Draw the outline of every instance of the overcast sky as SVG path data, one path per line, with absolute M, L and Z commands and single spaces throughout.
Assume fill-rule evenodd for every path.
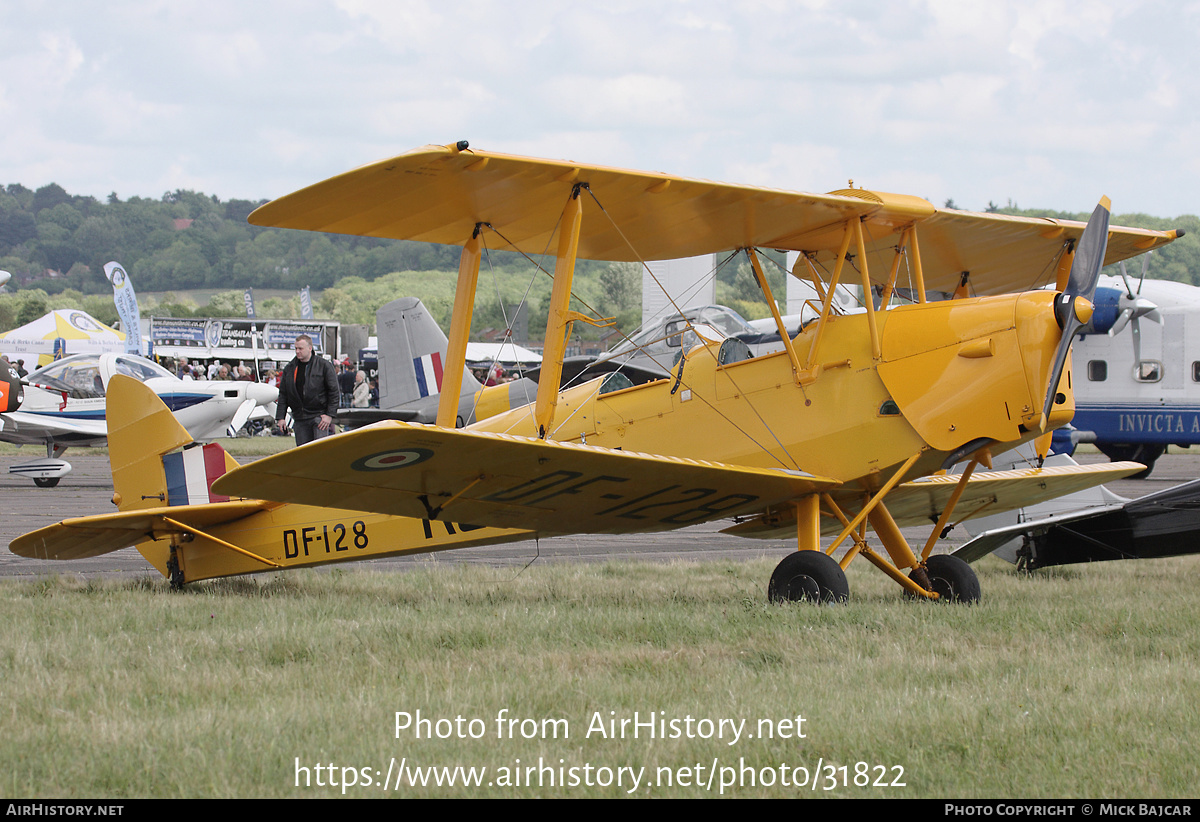
M 1114 211 L 1173 216 L 1199 213 L 1200 2 L 925 0 L 775 2 L 608 0 L 602 3 L 387 0 L 130 0 L 33 2 L 6 0 L 0 6 L 0 183 L 59 184 L 74 194 L 158 197 L 179 187 L 230 198 L 266 199 L 421 145 L 467 139 L 478 148 L 821 193 L 854 184 L 982 210 L 990 202 L 1088 212 L 1102 193 L 1112 197 Z

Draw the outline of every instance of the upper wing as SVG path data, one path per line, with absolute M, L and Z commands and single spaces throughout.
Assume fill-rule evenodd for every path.
M 975 473 L 971 476 L 955 508 L 955 519 L 963 519 L 976 515 L 984 516 L 1031 505 L 1130 475 L 1145 469 L 1140 463 L 1116 462 L 1091 465 L 1062 466 Z M 899 485 L 886 496 L 885 503 L 889 512 L 898 524 L 904 527 L 936 523 L 960 479 L 960 475 L 941 475 L 926 477 Z M 774 538 L 794 530 L 794 523 L 783 525 L 755 519 L 728 528 L 723 531 L 745 537 Z M 823 533 L 836 533 L 841 527 L 832 517 L 822 519 Z
M 820 261 L 832 261 L 839 249 L 846 219 L 862 218 L 867 252 L 892 253 L 899 229 L 917 222 L 926 288 L 952 292 L 966 271 L 977 294 L 1003 293 L 1031 287 L 1038 276 L 1048 271 L 1067 241 L 1082 236 L 1083 222 L 939 210 L 921 198 L 856 189 L 818 194 L 736 185 L 563 161 L 533 159 L 446 146 L 428 146 L 393 158 L 364 166 L 270 202 L 249 216 L 252 224 L 462 245 L 480 222 L 496 231 L 485 235 L 488 247 L 539 254 L 548 248 L 568 196 L 574 185 L 587 184 L 578 256 L 585 259 L 618 260 L 672 259 L 751 246 L 811 252 Z M 1172 241 L 1177 232 L 1112 227 L 1105 262 L 1111 264 Z M 872 277 L 882 283 L 889 273 L 887 265 L 873 265 Z
M 271 507 L 270 503 L 255 500 L 168 507 L 103 514 L 69 519 L 20 536 L 10 544 L 10 552 L 20 556 L 37 559 L 71 560 L 98 556 L 127 547 L 151 538 L 163 538 L 173 534 L 189 533 L 189 529 L 178 524 L 183 523 L 199 529 L 234 521 Z
M 817 491 L 839 486 L 839 481 L 792 472 L 732 466 L 702 461 L 646 455 L 571 443 L 550 442 L 509 435 L 388 422 L 323 440 L 231 470 L 211 486 L 215 493 L 499 527 L 523 528 L 543 535 L 577 533 L 633 533 L 665 530 L 762 510 Z

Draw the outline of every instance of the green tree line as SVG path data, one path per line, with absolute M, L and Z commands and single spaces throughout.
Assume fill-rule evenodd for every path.
M 8 330 L 53 308 L 82 308 L 106 323 L 117 321 L 102 264 L 115 259 L 126 267 L 139 294 L 157 296 L 140 300 L 144 316 L 241 316 L 242 290 L 248 288 L 296 293 L 303 286 L 312 286 L 319 316 L 348 323 L 372 324 L 377 307 L 399 296 L 421 296 L 439 322 L 448 325 L 460 249 L 454 246 L 256 227 L 245 218 L 264 201 L 228 200 L 188 190 L 165 192 L 160 199 L 111 195 L 105 200 L 72 194 L 53 183 L 34 190 L 12 183 L 0 190 L 0 267 L 14 275 L 0 298 L 0 330 Z M 473 332 L 504 328 L 521 302 L 525 302 L 530 339 L 538 339 L 544 329 L 551 278 L 519 254 L 488 253 L 481 271 Z M 574 308 L 588 314 L 617 317 L 619 328 L 628 334 L 640 321 L 641 268 L 636 264 L 580 261 L 576 269 Z M 1149 228 L 1186 230 L 1186 237 L 1156 252 L 1149 275 L 1200 285 L 1200 219 L 1192 215 L 1170 219 L 1141 214 L 1114 216 L 1114 223 Z M 752 318 L 768 315 L 767 305 L 743 257 L 717 269 L 716 298 Z M 298 298 L 274 295 L 259 301 L 259 315 L 283 318 L 299 316 Z M 1088 214 L 1021 209 L 1010 201 L 1003 207 L 990 202 L 986 210 L 1010 214 L 1085 220 Z M 778 299 L 784 296 L 782 258 L 763 265 Z M 594 340 L 603 332 L 578 324 L 575 333 Z M 199 304 L 188 291 L 216 292 L 207 303 Z

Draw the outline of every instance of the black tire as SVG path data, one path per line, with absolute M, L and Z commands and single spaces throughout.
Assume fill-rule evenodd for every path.
M 978 577 L 968 563 L 957 557 L 950 555 L 936 555 L 930 557 L 926 563 L 926 570 L 934 592 L 939 594 L 939 602 L 950 602 L 970 604 L 979 603 L 981 596 Z
M 1156 461 L 1165 451 L 1165 446 L 1146 444 L 1139 444 L 1135 445 L 1109 445 L 1099 446 L 1099 450 L 1107 456 L 1112 461 L 1132 461 L 1139 462 L 1147 466 L 1144 471 L 1131 475 L 1129 479 L 1145 479 L 1150 475 Z
M 49 488 L 57 486 L 59 484 L 60 478 L 55 477 L 53 478 L 48 478 L 34 477 L 35 486 L 43 488 Z
M 818 550 L 804 550 L 790 554 L 781 561 L 773 572 L 768 587 L 768 600 L 773 603 L 800 601 L 831 603 L 845 603 L 848 599 L 849 591 L 847 579 L 839 564 L 831 557 Z

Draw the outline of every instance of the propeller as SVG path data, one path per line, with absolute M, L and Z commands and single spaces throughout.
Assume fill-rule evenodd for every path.
M 1110 331 L 1113 336 L 1120 333 L 1126 325 L 1130 325 L 1135 363 L 1140 361 L 1140 319 L 1144 317 L 1161 325 L 1163 320 L 1157 305 L 1149 300 L 1140 297 L 1140 292 L 1148 269 L 1151 252 L 1147 252 L 1143 257 L 1141 276 L 1136 292 L 1131 287 L 1124 261 L 1120 262 L 1122 278 L 1125 284 L 1126 292 L 1119 300 L 1119 314 Z
M 1094 295 L 1107 248 L 1111 201 L 1103 196 L 1093 212 L 1077 245 L 1066 289 L 1055 298 L 1054 313 L 1062 333 L 1052 366 L 1043 409 L 1043 430 L 1047 423 L 1073 338 L 1090 318 L 1092 309 L 1091 301 Z
M 245 399 L 237 408 L 228 427 L 227 432 L 231 437 L 236 437 L 238 432 L 245 423 L 255 408 L 257 404 L 254 399 Z

